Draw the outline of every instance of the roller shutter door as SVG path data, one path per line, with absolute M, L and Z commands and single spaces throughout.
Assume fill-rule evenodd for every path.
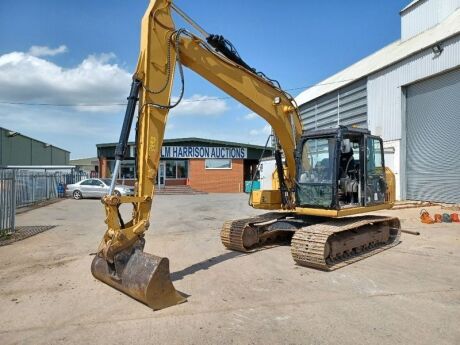
M 346 126 L 356 125 L 361 128 L 367 128 L 367 79 L 360 80 L 333 92 L 327 94 L 307 103 L 299 106 L 303 130 L 322 129 L 337 127 L 338 124 Z
M 407 185 L 406 198 L 412 200 L 424 200 L 451 203 L 460 203 L 460 70 L 456 70 L 407 87 L 407 98 L 406 107 L 407 115 L 406 119 L 407 133 L 406 169 Z

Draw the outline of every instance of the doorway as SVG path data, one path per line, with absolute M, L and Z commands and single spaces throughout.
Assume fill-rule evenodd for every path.
M 165 184 L 165 178 L 166 166 L 165 162 L 160 162 L 157 174 L 157 183 L 158 189 L 160 189 L 164 188 Z

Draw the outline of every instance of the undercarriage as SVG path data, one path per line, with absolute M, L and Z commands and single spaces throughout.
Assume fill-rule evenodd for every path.
M 229 221 L 224 223 L 221 233 L 221 240 L 225 247 L 229 249 L 244 252 L 251 252 L 284 244 L 290 244 L 292 257 L 297 264 L 330 271 L 347 265 L 380 252 L 398 244 L 401 231 L 399 219 L 394 217 L 369 215 L 349 217 L 334 219 L 322 217 L 300 216 L 293 213 L 273 212 L 251 218 Z

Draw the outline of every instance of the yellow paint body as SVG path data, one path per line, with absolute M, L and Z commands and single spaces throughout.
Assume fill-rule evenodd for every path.
M 281 194 L 279 189 L 275 190 L 260 190 L 252 191 L 251 196 L 251 203 L 252 207 L 259 209 L 274 210 L 282 208 L 281 203 Z
M 295 210 L 295 214 L 326 217 L 335 218 L 353 215 L 360 214 L 368 212 L 372 212 L 385 209 L 389 209 L 393 207 L 393 204 L 386 203 L 382 204 L 362 207 L 345 208 L 340 210 L 327 209 L 313 208 L 305 208 L 297 207 Z
M 389 168 L 385 168 L 385 178 L 387 186 L 385 201 L 383 204 L 373 205 L 362 207 L 350 207 L 339 210 L 331 209 L 296 207 L 295 210 L 291 210 L 292 213 L 303 215 L 317 216 L 335 218 L 371 212 L 386 209 L 390 209 L 394 206 L 395 200 L 395 175 Z M 257 209 L 271 210 L 282 209 L 281 196 L 279 189 L 279 182 L 276 168 L 272 175 L 272 190 L 262 190 L 252 191 L 251 196 L 251 206 Z

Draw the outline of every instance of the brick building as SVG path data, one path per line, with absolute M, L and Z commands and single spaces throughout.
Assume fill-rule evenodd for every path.
M 245 181 L 249 181 L 264 150 L 263 146 L 198 138 L 183 138 L 179 139 L 164 139 L 161 158 L 156 181 L 158 188 L 173 185 L 188 185 L 197 191 L 235 193 L 244 191 Z M 115 164 L 114 155 L 116 143 L 97 144 L 100 178 L 110 177 Z M 134 180 L 135 174 L 135 143 L 131 142 L 129 146 L 129 155 L 122 163 L 119 179 L 123 179 L 127 183 Z M 271 148 L 266 149 L 264 157 L 272 156 Z

